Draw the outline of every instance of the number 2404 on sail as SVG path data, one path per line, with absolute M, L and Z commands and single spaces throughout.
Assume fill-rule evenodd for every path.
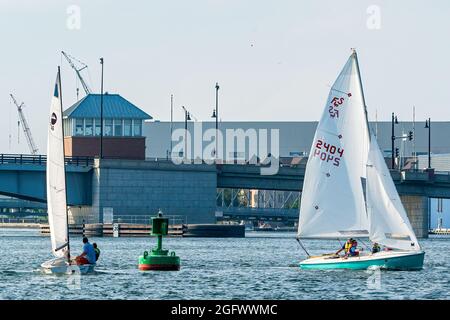
M 345 150 L 330 144 L 328 144 L 320 139 L 318 139 L 316 143 L 314 153 L 314 157 L 319 157 L 319 159 L 323 161 L 329 162 L 331 161 L 335 166 L 339 166 L 341 157 L 343 156 L 344 151 Z

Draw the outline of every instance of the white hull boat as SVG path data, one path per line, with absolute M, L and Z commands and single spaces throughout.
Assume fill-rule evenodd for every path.
M 69 264 L 65 258 L 56 258 L 47 261 L 40 265 L 44 273 L 49 274 L 65 274 L 69 275 L 76 274 L 85 274 L 94 273 L 96 264 L 77 265 L 75 262 Z

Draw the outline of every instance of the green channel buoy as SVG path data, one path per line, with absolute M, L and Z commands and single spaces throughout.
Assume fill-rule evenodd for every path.
M 169 250 L 164 250 L 162 247 L 162 237 L 168 235 L 169 218 L 164 218 L 161 211 L 159 211 L 157 216 L 152 218 L 152 235 L 157 235 L 157 246 L 150 251 L 152 252 L 145 251 L 142 256 L 139 257 L 139 270 L 148 271 L 146 270 L 167 271 L 176 271 L 180 270 L 180 259 L 173 250 L 169 255 Z

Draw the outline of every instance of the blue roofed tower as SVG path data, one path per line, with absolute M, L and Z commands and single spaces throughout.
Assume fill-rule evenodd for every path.
M 145 159 L 145 138 L 142 133 L 143 121 L 152 119 L 152 117 L 130 102 L 118 94 L 111 94 L 105 93 L 103 97 L 103 158 L 132 159 L 140 160 Z M 64 111 L 65 156 L 80 156 L 99 157 L 100 153 L 100 137 L 101 127 L 100 120 L 101 110 L 100 108 L 101 94 L 89 94 Z

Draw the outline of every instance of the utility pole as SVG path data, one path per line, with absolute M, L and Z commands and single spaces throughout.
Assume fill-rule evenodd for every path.
M 101 70 L 101 91 L 100 110 L 100 121 L 101 125 L 100 130 L 100 159 L 104 158 L 103 157 L 103 112 L 103 77 L 104 65 L 104 61 L 103 57 L 100 58 Z
M 218 101 L 218 92 L 220 87 L 219 86 L 217 82 L 215 87 L 216 91 L 216 146 L 215 155 L 216 161 L 217 163 L 218 151 L 218 122 L 219 118 Z

